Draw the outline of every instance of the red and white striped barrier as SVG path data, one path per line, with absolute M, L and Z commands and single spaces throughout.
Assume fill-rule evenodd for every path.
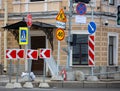
M 66 81 L 67 79 L 67 75 L 65 67 L 63 70 L 62 68 L 62 72 L 61 70 L 60 75 L 64 76 L 63 77 L 63 80 Z
M 95 36 L 93 35 L 89 35 L 88 48 L 88 52 L 89 58 L 88 56 L 89 60 L 88 62 L 89 66 L 94 66 L 95 65 L 94 61 L 95 57 L 95 51 L 94 53 L 95 48 L 95 44 L 94 40 Z

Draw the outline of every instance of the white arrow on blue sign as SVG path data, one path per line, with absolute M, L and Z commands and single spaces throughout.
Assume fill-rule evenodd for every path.
M 90 22 L 88 25 L 88 31 L 91 35 L 92 34 L 96 31 L 96 26 L 95 22 Z

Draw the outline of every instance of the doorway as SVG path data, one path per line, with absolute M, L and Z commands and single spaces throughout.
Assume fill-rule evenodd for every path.
M 46 46 L 46 36 L 31 36 L 31 49 L 37 49 L 37 50 L 41 48 L 45 48 Z M 35 75 L 43 75 L 44 61 L 42 58 L 41 60 L 38 56 L 38 60 L 32 60 L 32 66 L 31 71 L 34 72 Z M 39 55 L 39 54 L 38 53 L 38 55 Z

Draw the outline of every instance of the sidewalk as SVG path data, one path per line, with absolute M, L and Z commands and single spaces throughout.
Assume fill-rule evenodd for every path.
M 50 86 L 50 87 L 54 88 L 52 87 L 61 88 L 120 88 L 120 80 L 108 80 L 108 79 L 95 82 L 85 81 L 52 81 L 50 80 L 51 78 L 46 77 L 46 80 L 45 80 Z M 9 81 L 9 80 L 8 76 L 3 75 L 1 76 L 0 74 L 0 86 L 5 86 Z M 36 77 L 35 81 L 31 82 L 33 83 L 34 88 L 38 88 L 41 81 L 42 83 L 43 81 L 43 77 Z M 14 76 L 12 76 L 12 83 L 16 82 L 16 77 Z M 18 81 L 22 84 L 22 87 L 25 82 L 22 82 L 22 80 L 20 76 Z

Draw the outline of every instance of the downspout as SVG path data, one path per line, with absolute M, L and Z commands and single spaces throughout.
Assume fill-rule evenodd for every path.
M 3 71 L 6 72 L 7 70 L 7 62 L 5 54 L 6 54 L 7 44 L 7 30 L 5 28 L 4 33 L 4 67 Z M 4 11 L 5 9 L 4 14 L 4 26 L 6 26 L 8 19 L 8 13 L 7 0 L 4 0 Z
M 102 42 L 101 44 L 102 40 L 102 26 L 103 28 L 102 23 L 103 25 L 102 18 L 102 14 L 100 16 L 100 68 L 102 66 L 102 62 L 101 64 L 102 58 Z M 102 0 L 100 0 L 100 13 L 102 13 L 102 4 Z

